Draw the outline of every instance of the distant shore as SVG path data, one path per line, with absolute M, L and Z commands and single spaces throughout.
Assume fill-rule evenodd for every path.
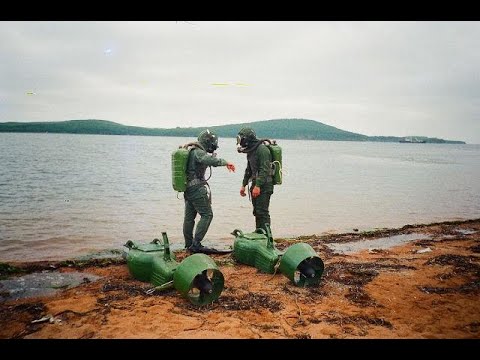
M 61 289 L 53 296 L 12 300 L 0 286 L 0 338 L 444 338 L 480 338 L 480 219 L 419 225 L 407 225 L 401 228 L 318 236 L 301 236 L 293 240 L 276 239 L 278 249 L 284 249 L 293 242 L 307 242 L 314 248 L 325 263 L 325 270 L 319 287 L 297 288 L 284 276 L 259 273 L 255 268 L 239 264 L 229 255 L 212 255 L 225 277 L 225 288 L 218 300 L 202 308 L 196 308 L 174 290 L 146 294 L 152 285 L 132 279 L 123 258 L 37 262 L 0 264 L 0 278 L 12 279 L 18 276 L 42 271 L 68 273 L 80 271 L 102 277 L 96 281 L 87 281 L 72 289 Z M 357 242 L 402 234 L 416 235 L 429 235 L 427 239 L 415 240 L 387 249 L 367 249 L 347 255 L 333 252 L 328 244 Z M 176 257 L 181 260 L 188 255 L 180 250 Z
M 277 119 L 265 120 L 248 123 L 241 123 L 228 125 L 208 126 L 209 129 L 213 130 L 221 137 L 236 138 L 238 132 L 241 128 L 246 126 L 254 128 L 259 138 L 266 137 L 276 139 L 307 140 L 348 141 L 397 142 L 405 139 L 405 137 L 391 136 L 369 136 L 340 129 L 314 120 L 295 118 L 293 119 Z M 208 127 L 184 128 L 179 127 L 173 128 L 150 128 L 134 126 L 128 126 L 111 121 L 92 119 L 81 119 L 77 120 L 32 122 L 0 122 L 0 132 L 31 133 L 56 133 L 79 134 L 114 135 L 161 136 L 198 137 L 199 132 Z M 465 141 L 453 140 L 448 140 L 423 136 L 413 136 L 420 142 L 430 143 L 465 144 Z

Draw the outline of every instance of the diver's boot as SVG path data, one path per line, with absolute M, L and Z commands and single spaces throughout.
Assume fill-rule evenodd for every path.
M 219 250 L 212 248 L 211 248 L 204 246 L 198 241 L 193 240 L 192 246 L 191 246 L 187 249 L 192 253 L 197 254 L 195 253 L 210 254 L 227 254 L 232 252 L 232 250 Z
M 188 249 L 191 253 L 202 253 L 205 248 L 201 243 L 201 242 L 195 239 L 194 239 L 191 245 Z
M 206 247 L 201 244 L 201 242 L 194 239 L 192 245 L 187 249 L 192 253 L 201 253 L 208 254 L 223 253 L 213 248 Z

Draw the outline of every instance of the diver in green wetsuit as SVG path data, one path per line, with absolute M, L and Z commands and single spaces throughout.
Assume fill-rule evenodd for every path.
M 198 137 L 198 141 L 189 154 L 187 165 L 187 187 L 184 193 L 185 205 L 185 211 L 183 227 L 183 231 L 185 243 L 185 248 L 194 253 L 215 253 L 217 250 L 204 247 L 201 243 L 207 232 L 213 217 L 213 213 L 211 205 L 211 198 L 209 195 L 209 187 L 205 175 L 207 167 L 212 166 L 216 167 L 221 166 L 226 166 L 229 171 L 235 171 L 235 165 L 223 159 L 215 157 L 214 152 L 218 147 L 218 136 L 208 129 L 201 132 Z M 198 213 L 201 217 L 195 229 L 195 235 L 193 235 L 193 231 L 195 224 L 195 218 Z
M 271 224 L 271 221 L 269 212 L 270 198 L 273 193 L 274 183 L 273 185 L 272 158 L 271 152 L 262 140 L 257 139 L 256 135 L 253 129 L 249 128 L 242 128 L 237 135 L 237 152 L 247 154 L 247 166 L 240 191 L 242 197 L 246 196 L 245 188 L 251 180 L 250 190 L 253 207 L 253 214 L 255 217 L 256 228 L 261 228 L 266 231 L 265 223 Z

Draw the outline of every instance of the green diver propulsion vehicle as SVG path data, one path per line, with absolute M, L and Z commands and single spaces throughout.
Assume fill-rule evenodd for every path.
M 244 233 L 240 230 L 236 229 L 231 233 L 236 237 L 234 243 L 233 256 L 238 262 L 252 266 L 265 273 L 275 274 L 278 270 L 288 278 L 297 286 L 301 287 L 315 285 L 319 283 L 324 270 L 324 263 L 311 246 L 305 243 L 298 243 L 290 246 L 283 252 L 277 249 L 274 244 L 270 226 L 269 224 L 265 224 L 267 231 L 259 228 L 252 233 Z
M 206 255 L 200 253 L 192 255 L 186 258 L 180 263 L 177 262 L 174 254 L 170 250 L 168 238 L 166 232 L 162 232 L 163 243 L 158 239 L 154 239 L 151 243 L 143 244 L 129 240 L 124 246 L 129 250 L 126 254 L 127 265 L 130 273 L 135 279 L 145 282 L 149 282 L 156 287 L 151 290 L 163 290 L 172 287 L 172 286 L 193 304 L 198 306 L 208 304 L 216 300 L 220 295 L 224 287 L 224 278 L 213 259 Z

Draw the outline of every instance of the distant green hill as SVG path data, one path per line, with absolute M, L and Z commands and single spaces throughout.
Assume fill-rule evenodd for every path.
M 342 141 L 365 141 L 388 142 L 398 142 L 404 137 L 386 136 L 368 136 L 339 129 L 313 120 L 303 119 L 276 119 L 253 122 L 209 127 L 221 137 L 235 137 L 240 129 L 245 126 L 253 127 L 259 138 L 286 139 L 321 140 Z M 8 122 L 0 123 L 0 132 L 57 133 L 89 134 L 122 135 L 165 136 L 195 137 L 206 127 L 188 128 L 178 128 L 168 129 L 139 127 L 122 125 L 114 122 L 102 120 L 70 120 L 57 122 Z M 417 139 L 430 143 L 453 143 L 464 144 L 464 141 L 452 141 L 421 136 L 416 136 Z

